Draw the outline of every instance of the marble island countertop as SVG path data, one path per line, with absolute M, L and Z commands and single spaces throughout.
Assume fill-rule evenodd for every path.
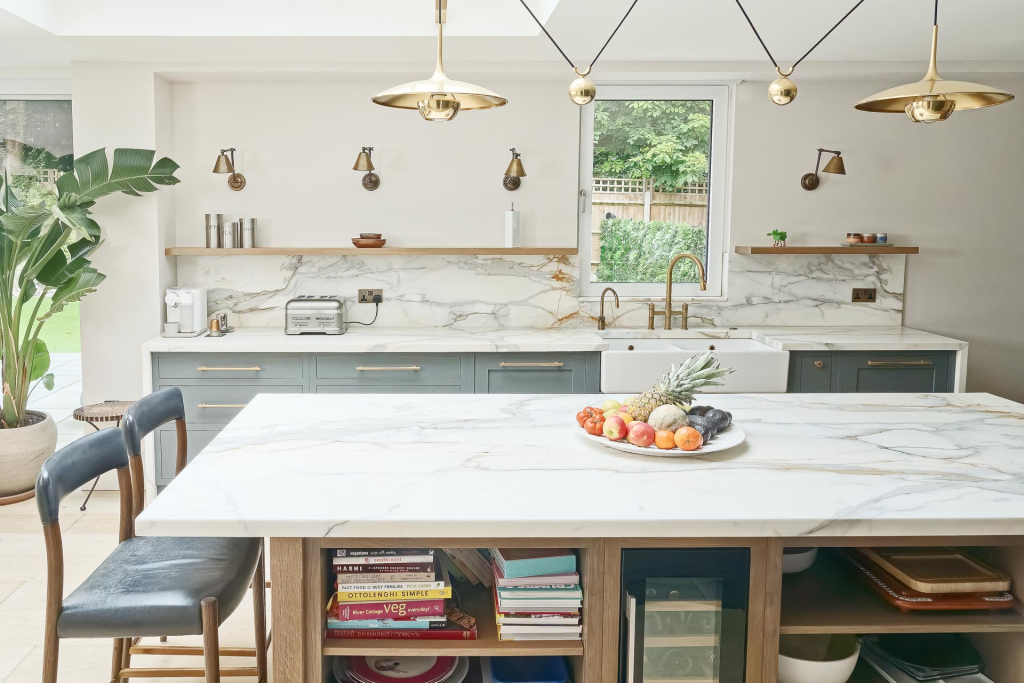
M 448 328 L 353 328 L 343 335 L 285 335 L 280 328 L 242 328 L 221 338 L 199 337 L 190 339 L 157 337 L 145 343 L 143 348 L 146 353 L 189 352 L 298 352 L 321 353 L 366 352 L 488 352 L 603 351 L 608 349 L 606 338 L 729 338 L 753 339 L 781 350 L 944 350 L 967 351 L 966 342 L 903 327 L 870 327 L 730 328 L 692 327 L 688 330 L 653 330 L 630 328 L 610 328 L 603 331 L 587 328 L 460 330 Z
M 261 395 L 246 407 L 136 520 L 139 535 L 325 537 L 679 537 L 1024 535 L 1024 405 L 985 394 L 827 394 L 716 395 L 708 402 L 730 411 L 746 433 L 746 443 L 724 452 L 671 459 L 624 454 L 580 438 L 572 421 L 576 411 L 607 396 L 452 395 L 440 400 L 411 395 Z

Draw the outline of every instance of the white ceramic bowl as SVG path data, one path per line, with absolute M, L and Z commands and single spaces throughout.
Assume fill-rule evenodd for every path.
M 784 552 L 782 570 L 783 574 L 788 574 L 802 572 L 809 568 L 815 562 L 818 552 L 818 547 L 812 548 L 787 548 Z
M 851 635 L 807 634 L 780 635 L 780 649 L 778 673 L 778 683 L 846 683 L 852 674 L 857 663 L 860 651 L 860 645 L 858 637 Z

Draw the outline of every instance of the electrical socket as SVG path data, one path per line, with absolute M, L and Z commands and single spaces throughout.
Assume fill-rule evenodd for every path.
M 383 289 L 358 289 L 358 303 L 374 303 L 373 297 L 377 295 L 383 300 Z
M 876 288 L 853 288 L 851 301 L 855 303 L 876 303 Z

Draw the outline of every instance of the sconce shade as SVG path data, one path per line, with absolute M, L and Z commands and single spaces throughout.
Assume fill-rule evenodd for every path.
M 833 174 L 846 175 L 844 161 L 840 155 L 835 154 L 828 162 L 822 170 L 827 173 Z
M 512 159 L 505 172 L 504 176 L 519 177 L 526 177 L 526 173 L 524 167 L 520 158 L 517 157 Z
M 375 168 L 369 154 L 367 151 L 360 152 L 354 165 L 353 170 L 365 172 L 370 172 L 376 169 Z
M 225 152 L 221 152 L 217 158 L 213 172 L 216 174 L 231 174 L 235 173 L 234 167 Z

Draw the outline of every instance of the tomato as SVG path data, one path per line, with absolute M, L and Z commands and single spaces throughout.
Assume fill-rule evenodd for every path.
M 603 423 L 599 423 L 592 418 L 588 418 L 584 423 L 583 428 L 590 434 L 600 436 L 603 432 Z
M 585 420 L 589 418 L 591 415 L 584 410 L 581 411 L 576 414 L 576 420 L 580 426 L 583 426 Z

